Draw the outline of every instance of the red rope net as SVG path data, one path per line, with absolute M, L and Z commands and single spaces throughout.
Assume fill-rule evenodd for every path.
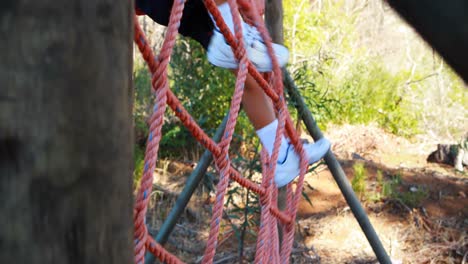
M 292 249 L 294 234 L 294 225 L 298 203 L 300 199 L 307 162 L 300 140 L 294 129 L 293 123 L 287 110 L 283 96 L 282 73 L 272 49 L 271 39 L 262 20 L 258 14 L 255 4 L 246 0 L 227 0 L 232 10 L 235 27 L 235 36 L 230 32 L 223 20 L 213 0 L 205 0 L 205 6 L 215 19 L 217 25 L 232 48 L 235 56 L 239 62 L 234 92 L 232 97 L 229 118 L 222 140 L 217 144 L 196 124 L 170 89 L 168 79 L 167 68 L 176 38 L 185 3 L 184 0 L 177 0 L 173 5 L 165 39 L 159 55 L 155 57 L 135 15 L 134 19 L 135 29 L 134 40 L 147 64 L 152 75 L 152 90 L 155 95 L 153 112 L 150 118 L 150 126 L 145 155 L 143 174 L 134 209 L 134 251 L 136 264 L 144 263 L 145 250 L 148 250 L 161 261 L 167 263 L 183 263 L 178 258 L 168 252 L 149 235 L 145 223 L 145 218 L 152 189 L 153 177 L 158 151 L 164 114 L 167 106 L 171 108 L 196 139 L 213 154 L 216 167 L 220 174 L 210 227 L 209 235 L 202 263 L 212 263 L 216 249 L 225 196 L 230 178 L 260 195 L 261 213 L 261 221 L 256 246 L 255 263 L 287 263 Z M 251 75 L 273 101 L 279 124 L 272 157 L 262 151 L 262 181 L 260 185 L 243 177 L 231 166 L 228 153 L 240 106 L 247 74 Z M 280 212 L 276 206 L 277 189 L 274 183 L 274 173 L 282 134 L 287 134 L 295 148 L 301 156 L 301 168 L 295 191 L 289 184 L 287 188 L 287 209 Z M 248 60 L 243 42 L 241 23 L 238 12 L 239 8 L 250 15 L 249 20 L 254 23 L 264 39 L 273 63 L 273 71 L 264 78 Z M 280 246 L 278 235 L 278 223 L 283 232 L 283 239 Z

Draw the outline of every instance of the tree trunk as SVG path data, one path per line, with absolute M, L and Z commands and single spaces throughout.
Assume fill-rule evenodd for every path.
M 282 0 L 265 0 L 265 23 L 273 42 L 275 43 L 284 44 L 283 16 L 283 9 Z M 286 187 L 281 187 L 278 191 L 277 205 L 279 210 L 285 210 L 287 203 L 287 191 Z M 281 228 L 278 228 L 280 244 L 283 239 L 283 233 Z
M 132 144 L 131 119 L 132 21 L 131 17 L 132 1 L 86 0 L 63 1 L 41 0 L 2 0 L 0 7 L 0 240 L 0 263 L 130 263 L 132 259 Z
M 268 29 L 271 37 L 274 43 L 284 44 L 283 27 L 283 9 L 282 0 L 265 0 L 265 22 Z

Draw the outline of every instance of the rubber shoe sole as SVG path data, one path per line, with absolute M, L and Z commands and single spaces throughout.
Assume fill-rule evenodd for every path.
M 298 176 L 300 172 L 300 157 L 295 151 L 292 145 L 289 145 L 285 159 L 281 162 L 277 163 L 275 175 L 275 182 L 278 188 L 282 187 L 288 184 L 294 180 Z M 313 164 L 317 162 L 326 155 L 331 145 L 327 139 L 323 138 L 312 144 L 306 142 L 303 146 L 307 156 L 309 165 Z

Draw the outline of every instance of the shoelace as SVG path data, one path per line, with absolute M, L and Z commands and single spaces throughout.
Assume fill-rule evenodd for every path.
M 259 41 L 260 43 L 264 44 L 264 42 L 259 31 L 253 26 L 251 26 L 243 21 L 242 26 L 243 24 L 243 31 L 245 44 L 248 46 L 252 46 L 252 48 L 255 41 Z M 221 31 L 216 27 L 214 29 L 215 32 L 220 34 L 221 35 L 222 35 Z M 225 43 L 228 45 L 230 44 L 224 38 Z
M 255 41 L 259 41 L 263 44 L 263 40 L 260 33 L 259 32 L 254 26 L 250 26 L 249 24 L 245 23 L 243 23 L 245 33 L 243 34 L 245 35 L 244 38 L 246 42 L 247 45 L 252 45 Z

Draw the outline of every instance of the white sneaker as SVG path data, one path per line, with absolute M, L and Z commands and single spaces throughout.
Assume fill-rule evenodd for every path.
M 243 34 L 248 58 L 253 64 L 259 72 L 265 72 L 272 71 L 273 66 L 266 47 L 260 34 L 256 28 L 245 23 L 243 23 Z M 209 62 L 219 67 L 231 69 L 238 69 L 238 62 L 233 53 L 231 48 L 224 38 L 221 32 L 217 29 L 215 29 L 211 38 L 208 48 L 207 55 Z M 280 67 L 282 67 L 288 62 L 289 53 L 287 48 L 278 44 L 272 43 L 272 46 Z
M 278 161 L 276 168 L 275 177 L 275 182 L 278 188 L 282 187 L 286 185 L 292 181 L 299 175 L 300 171 L 300 158 L 298 154 L 294 151 L 293 145 L 289 144 L 285 158 L 282 162 Z M 323 138 L 312 144 L 310 143 L 304 143 L 303 146 L 310 165 L 320 160 L 327 153 L 330 148 L 330 143 L 327 139 Z

